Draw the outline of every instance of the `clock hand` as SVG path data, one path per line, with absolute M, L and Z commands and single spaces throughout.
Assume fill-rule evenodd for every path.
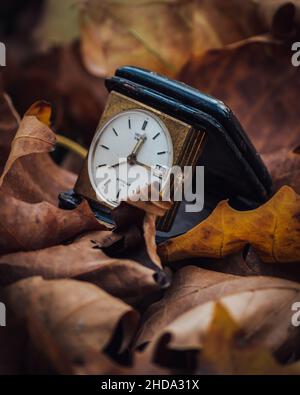
M 134 162 L 135 164 L 143 167 L 151 171 L 154 169 L 150 166 L 146 164 L 142 163 L 137 160 L 134 160 Z
M 131 153 L 127 158 L 128 163 L 134 163 L 136 160 L 137 153 L 138 153 L 144 143 L 146 139 L 146 135 L 144 133 L 138 140 Z
M 111 168 L 117 167 L 121 164 L 127 161 L 128 163 L 133 164 L 140 164 L 141 166 L 148 167 L 150 170 L 151 168 L 150 166 L 144 165 L 140 163 L 137 163 L 136 158 L 137 153 L 138 153 L 146 139 L 146 135 L 145 134 L 139 138 L 130 155 L 129 154 L 126 160 L 125 158 L 125 160 L 109 166 Z
M 128 162 L 127 161 L 127 159 L 124 160 L 113 165 L 108 166 L 111 168 L 118 167 L 120 164 Z
M 134 159 L 133 162 L 130 163 L 135 164 L 143 167 L 147 169 L 152 172 L 154 169 L 154 168 L 148 165 L 138 161 L 139 160 Z M 156 176 L 162 180 L 163 176 L 161 175 Z

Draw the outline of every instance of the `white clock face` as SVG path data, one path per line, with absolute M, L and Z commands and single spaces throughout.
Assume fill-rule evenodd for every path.
M 111 119 L 100 129 L 96 133 L 91 145 L 88 160 L 88 167 L 89 175 L 92 186 L 96 193 L 98 198 L 104 201 L 110 206 L 114 207 L 118 205 L 120 201 L 137 192 L 147 185 L 154 182 L 158 182 L 163 188 L 167 180 L 168 171 L 173 164 L 173 149 L 171 137 L 166 127 L 160 119 L 148 111 L 140 110 L 130 110 L 121 113 Z

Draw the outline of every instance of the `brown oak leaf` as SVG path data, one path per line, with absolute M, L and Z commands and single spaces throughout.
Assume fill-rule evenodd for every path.
M 150 294 L 158 291 L 159 287 L 154 278 L 154 271 L 139 264 L 131 260 L 109 258 L 102 250 L 94 248 L 95 243 L 107 243 L 108 239 L 111 243 L 119 237 L 110 231 L 100 231 L 98 232 L 88 233 L 69 244 L 56 246 L 36 251 L 22 252 L 0 256 L 0 285 L 7 285 L 23 278 L 34 276 L 41 276 L 46 279 L 72 278 L 87 281 L 96 284 L 109 293 L 124 300 L 128 303 L 135 304 Z
M 137 326 L 139 317 L 137 312 L 123 302 L 111 296 L 94 285 L 74 280 L 44 280 L 39 277 L 33 277 L 18 282 L 4 289 L 2 296 L 10 312 L 10 321 L 15 320 L 21 324 L 25 321 L 25 327 L 29 335 L 29 340 L 39 352 L 55 370 L 61 373 L 68 373 L 75 368 L 83 368 L 90 358 L 98 355 L 101 361 L 102 355 L 109 347 L 114 335 L 118 330 L 119 344 L 115 356 L 127 349 Z

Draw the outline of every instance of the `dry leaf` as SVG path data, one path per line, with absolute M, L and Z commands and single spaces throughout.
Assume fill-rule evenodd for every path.
M 4 301 L 9 308 L 20 321 L 25 319 L 28 331 L 31 336 L 30 339 L 38 350 L 45 355 L 54 368 L 63 373 L 68 372 L 70 368 L 83 367 L 88 361 L 89 356 L 99 355 L 100 360 L 102 354 L 108 347 L 118 326 L 120 330 L 120 341 L 117 353 L 122 352 L 128 347 L 138 322 L 138 314 L 130 307 L 119 300 L 109 295 L 92 284 L 71 280 L 54 280 L 46 281 L 37 276 L 16 283 L 4 290 Z M 43 336 L 36 336 L 37 332 Z
M 285 375 L 289 374 L 300 375 L 300 364 L 298 363 L 284 366 L 279 364 L 267 350 L 259 346 L 250 346 L 245 343 L 243 330 L 240 327 L 222 304 L 216 303 L 212 321 L 204 340 L 203 348 L 199 359 L 197 371 L 198 374 L 226 374 L 237 375 L 241 374 L 262 375 Z
M 300 343 L 299 330 L 290 323 L 293 314 L 292 305 L 299 300 L 300 292 L 300 285 L 289 281 L 267 277 L 242 277 L 210 271 L 192 266 L 187 266 L 176 273 L 173 283 L 162 300 L 149 307 L 143 320 L 144 322 L 138 337 L 137 346 L 144 344 L 152 340 L 153 346 L 154 360 L 160 362 L 172 351 L 193 351 L 202 349 L 205 337 L 213 320 L 215 305 L 221 302 L 236 321 L 245 334 L 244 341 L 250 346 L 259 344 L 284 358 L 289 358 Z
M 112 243 L 118 237 L 110 231 L 101 231 L 99 232 L 89 233 L 70 244 L 56 246 L 37 251 L 29 252 L 22 252 L 0 256 L 0 285 L 4 286 L 18 280 L 32 276 L 41 276 L 46 279 L 72 278 L 87 281 L 96 284 L 109 293 L 124 300 L 128 303 L 136 303 L 145 298 L 150 294 L 159 290 L 159 286 L 154 278 L 155 272 L 131 260 L 109 258 L 103 251 L 94 248 L 95 243 L 106 243 L 108 238 Z
M 58 193 L 73 186 L 75 181 L 74 175 L 58 167 L 45 153 L 53 150 L 56 140 L 55 134 L 49 128 L 51 112 L 51 107 L 47 104 L 43 102 L 37 102 L 29 109 L 20 123 L 18 130 L 12 141 L 11 150 L 3 172 L 0 178 L 0 185 L 1 189 L 19 199 L 32 203 L 40 202 L 44 200 L 56 204 Z
M 300 197 L 290 188 L 286 186 L 280 189 L 272 199 L 255 210 L 247 211 L 238 211 L 231 208 L 226 201 L 221 201 L 211 215 L 205 220 L 185 234 L 168 241 L 159 247 L 159 253 L 163 260 L 170 262 L 191 257 L 206 257 L 221 258 L 242 250 L 247 244 L 251 244 L 264 262 L 300 262 L 300 229 L 299 225 Z
M 33 250 L 48 247 L 68 240 L 84 231 L 102 229 L 104 228 L 95 218 L 88 205 L 87 202 L 83 202 L 76 210 L 68 211 L 60 209 L 46 202 L 31 204 L 21 201 L 0 192 L 0 250 L 1 254 L 23 250 Z
M 156 219 L 165 215 L 172 205 L 171 201 L 164 201 L 160 199 L 157 201 L 150 200 L 149 196 L 152 187 L 156 188 L 155 183 L 151 186 L 146 186 L 138 195 L 129 197 L 126 202 L 124 201 L 115 209 L 111 212 L 117 226 L 115 232 L 123 236 L 123 243 L 124 247 L 122 253 L 130 253 L 134 252 L 135 259 L 140 261 L 147 266 L 158 270 L 158 275 L 164 276 L 160 279 L 165 282 L 164 275 L 161 270 L 162 268 L 160 258 L 157 253 L 156 236 Z M 110 250 L 113 250 L 114 245 L 109 244 Z
M 44 248 L 67 240 L 86 230 L 103 229 L 94 216 L 86 202 L 72 212 L 61 210 L 56 207 L 58 193 L 72 186 L 75 180 L 73 175 L 54 164 L 48 155 L 48 151 L 53 149 L 56 140 L 55 135 L 47 125 L 50 123 L 51 108 L 46 104 L 39 102 L 32 106 L 21 121 L 17 132 L 11 143 L 12 147 L 0 180 L 0 252 L 4 253 L 21 250 L 28 250 Z
M 217 0 L 186 1 L 176 0 L 130 0 L 125 2 L 118 0 L 89 0 L 85 2 L 85 7 L 82 19 L 81 39 L 83 58 L 88 70 L 95 75 L 102 76 L 113 74 L 117 67 L 128 64 L 143 67 L 169 75 L 175 76 L 186 63 L 192 58 L 200 55 L 210 48 L 218 48 L 230 43 L 264 32 L 264 28 L 259 16 L 256 4 L 251 1 L 245 1 L 233 0 L 229 1 Z M 239 15 L 238 21 L 235 15 Z
M 194 60 L 182 71 L 180 78 L 185 82 L 224 101 L 235 113 L 249 136 L 260 153 L 272 152 L 283 148 L 291 148 L 299 144 L 300 134 L 300 128 L 298 120 L 298 97 L 300 89 L 300 81 L 298 77 L 299 70 L 291 64 L 291 47 L 269 43 L 251 43 L 244 45 L 240 45 L 232 49 L 225 49 L 209 52 L 202 57 Z
M 35 104 L 33 109 L 29 109 L 20 123 L 19 128 L 13 140 L 10 154 L 3 172 L 0 179 L 0 187 L 1 187 L 7 174 L 16 160 L 30 154 L 41 153 L 53 151 L 56 141 L 54 133 L 52 132 L 44 121 L 44 111 L 50 111 L 50 117 L 51 111 L 47 104 L 41 102 Z M 39 113 L 41 113 L 41 120 L 39 120 Z

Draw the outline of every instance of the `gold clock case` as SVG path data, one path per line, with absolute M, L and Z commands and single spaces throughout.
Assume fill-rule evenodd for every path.
M 163 122 L 168 130 L 172 140 L 173 148 L 173 166 L 177 165 L 183 168 L 185 166 L 191 166 L 195 167 L 203 148 L 205 133 L 201 131 L 196 130 L 191 126 L 164 113 L 150 107 L 144 104 L 114 91 L 109 94 L 106 106 L 97 128 L 96 132 L 100 129 L 113 117 L 122 112 L 129 110 L 144 110 L 154 114 Z M 88 156 L 87 156 L 74 188 L 75 192 L 107 209 L 113 209 L 106 202 L 97 197 L 96 193 L 93 188 L 90 181 L 88 171 Z M 164 217 L 158 220 L 157 229 L 163 232 L 169 231 L 173 223 L 179 205 L 176 201 L 172 208 L 168 211 Z

